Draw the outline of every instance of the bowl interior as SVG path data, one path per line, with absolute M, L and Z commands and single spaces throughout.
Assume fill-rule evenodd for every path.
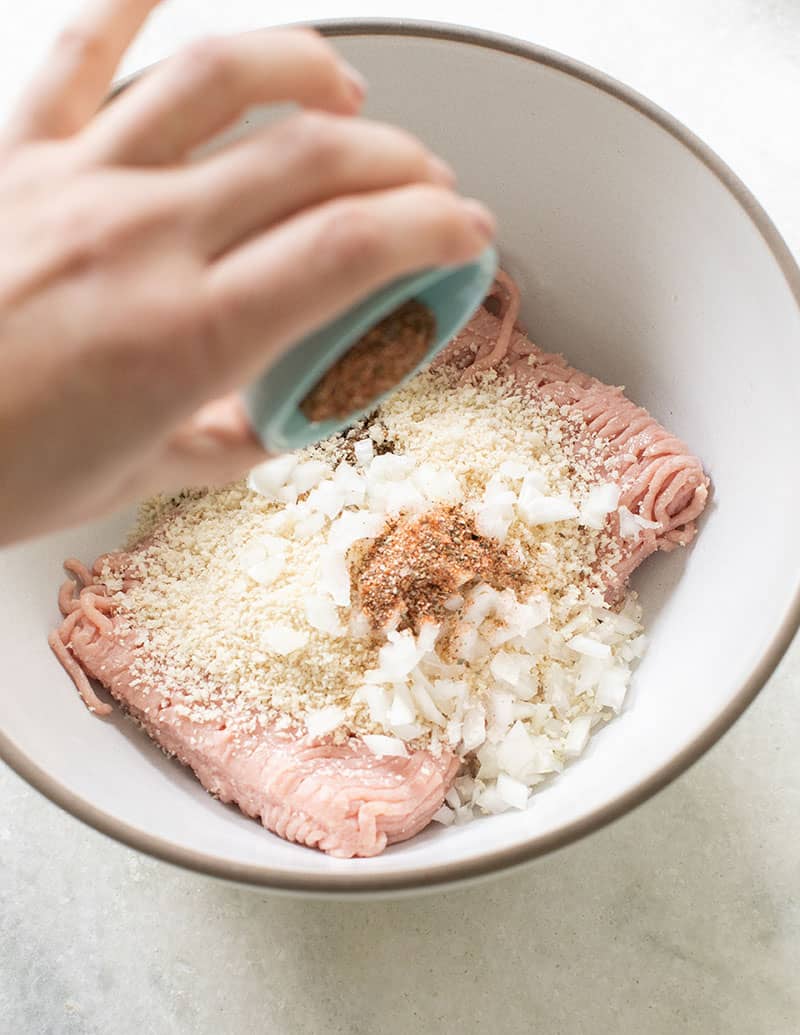
M 596 736 L 582 759 L 534 796 L 530 809 L 455 828 L 435 828 L 373 860 L 339 861 L 287 844 L 206 795 L 189 772 L 165 758 L 132 724 L 116 716 L 105 723 L 89 715 L 45 644 L 55 620 L 61 558 L 74 553 L 87 560 L 118 543 L 130 517 L 126 514 L 0 554 L 6 605 L 0 636 L 6 685 L 0 697 L 0 722 L 7 758 L 48 792 L 89 820 L 147 849 L 228 875 L 293 887 L 403 886 L 471 872 L 544 847 L 601 818 L 668 768 L 675 772 L 724 728 L 776 662 L 796 621 L 800 543 L 795 533 L 800 485 L 793 472 L 800 443 L 794 417 L 800 373 L 798 305 L 776 255 L 756 222 L 722 179 L 679 137 L 591 74 L 533 51 L 516 53 L 465 39 L 367 33 L 344 35 L 336 44 L 370 81 L 369 114 L 404 125 L 437 149 L 459 172 L 461 189 L 486 200 L 498 214 L 503 261 L 521 284 L 524 319 L 534 340 L 606 380 L 618 383 L 699 453 L 713 479 L 714 493 L 693 549 L 653 558 L 634 579 L 644 604 L 651 642 L 622 715 Z

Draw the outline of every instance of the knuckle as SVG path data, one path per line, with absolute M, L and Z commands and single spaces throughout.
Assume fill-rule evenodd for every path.
M 428 233 L 442 261 L 459 255 L 473 243 L 474 235 L 466 218 L 463 207 L 456 195 L 447 189 L 435 186 L 421 185 L 410 188 L 411 207 L 418 213 L 421 221 L 427 225 Z
M 208 36 L 199 38 L 188 45 L 183 51 L 180 58 L 180 71 L 194 78 L 199 78 L 218 87 L 225 87 L 233 77 L 235 72 L 230 43 L 225 36 Z
M 355 199 L 350 199 L 332 205 L 320 227 L 316 244 L 318 254 L 325 265 L 341 272 L 358 275 L 372 272 L 381 261 L 386 249 L 385 238 L 381 227 L 371 208 Z

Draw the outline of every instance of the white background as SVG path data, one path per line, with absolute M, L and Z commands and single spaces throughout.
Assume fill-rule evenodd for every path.
M 723 742 L 667 791 L 609 829 L 526 869 L 469 890 L 389 903 L 308 903 L 242 891 L 150 861 L 97 835 L 38 796 L 5 768 L 0 773 L 0 1029 L 16 1033 L 158 1033 L 416 1033 L 490 1030 L 499 1035 L 542 1031 L 552 1035 L 793 1034 L 800 1030 L 800 766 L 798 759 L 800 648 L 796 643 L 775 678 Z M 362 3 L 301 2 L 282 8 L 257 0 L 172 0 L 159 11 L 125 62 L 129 70 L 162 56 L 193 35 L 298 19 L 389 15 L 459 22 L 526 38 L 577 57 L 628 83 L 676 115 L 722 155 L 760 199 L 797 255 L 800 249 L 800 0 L 555 0 L 479 3 L 442 0 Z M 71 0 L 8 1 L 0 35 L 0 111 L 6 110 L 59 24 L 75 5 Z

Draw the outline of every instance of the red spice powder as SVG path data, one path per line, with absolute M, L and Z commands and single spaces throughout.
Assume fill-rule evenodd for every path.
M 473 518 L 457 505 L 437 508 L 422 515 L 402 517 L 389 523 L 385 532 L 373 542 L 354 571 L 353 581 L 360 605 L 375 630 L 380 629 L 399 617 L 399 628 L 412 628 L 416 634 L 425 620 L 441 621 L 452 614 L 444 605 L 474 581 L 480 580 L 499 590 L 512 587 L 519 595 L 528 585 L 529 580 L 505 548 L 495 540 L 480 535 L 476 530 Z
M 301 412 L 311 421 L 343 418 L 353 411 L 363 409 L 379 396 L 395 386 L 422 361 L 434 338 L 436 330 L 435 317 L 429 308 L 415 299 L 403 304 L 372 328 L 330 367 L 300 405 Z

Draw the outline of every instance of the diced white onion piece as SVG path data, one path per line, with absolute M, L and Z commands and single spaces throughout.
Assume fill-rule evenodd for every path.
M 475 513 L 475 526 L 479 534 L 487 538 L 495 539 L 501 544 L 505 543 L 510 525 L 513 519 L 513 509 L 508 506 L 492 502 L 479 504 Z
M 543 497 L 520 501 L 518 507 L 521 516 L 528 525 L 537 525 L 553 523 L 578 518 L 578 511 L 574 504 L 566 497 Z
M 425 462 L 412 472 L 411 478 L 415 486 L 430 503 L 456 503 L 461 499 L 462 493 L 460 484 L 456 476 L 448 469 L 436 467 L 433 463 Z
M 385 524 L 384 515 L 371 513 L 367 511 L 345 511 L 331 525 L 328 537 L 329 546 L 338 552 L 345 553 L 357 541 L 368 538 L 374 538 L 379 535 Z
M 297 464 L 297 458 L 292 454 L 286 454 L 265 461 L 252 469 L 249 473 L 247 481 L 248 488 L 269 499 L 279 499 L 278 491 L 286 485 Z
M 540 471 L 528 470 L 524 476 L 519 492 L 519 500 L 523 503 L 528 500 L 543 496 L 545 494 L 547 485 L 545 477 Z
M 628 689 L 629 673 L 618 664 L 607 669 L 600 678 L 595 695 L 596 702 L 603 707 L 609 707 L 618 713 L 621 709 Z
M 319 511 L 329 518 L 334 519 L 341 511 L 345 502 L 345 495 L 341 488 L 331 479 L 326 479 L 318 484 L 308 495 L 306 502 L 310 509 Z
M 273 556 L 268 556 L 259 561 L 247 568 L 247 575 L 256 582 L 263 586 L 271 585 L 281 574 L 285 565 L 285 555 L 281 553 Z
M 452 807 L 451 808 L 455 809 L 461 806 L 462 802 L 459 793 L 453 785 L 448 791 L 445 796 L 445 802 Z
M 391 515 L 396 515 L 405 512 L 419 512 L 425 510 L 428 505 L 427 501 L 411 480 L 391 482 L 385 497 L 385 503 L 386 511 Z
M 371 684 L 366 684 L 358 690 L 354 696 L 366 703 L 370 713 L 371 720 L 381 726 L 387 726 L 390 697 L 388 691 L 383 687 Z
M 567 646 L 578 653 L 587 655 L 596 658 L 603 659 L 611 657 L 611 649 L 609 645 L 602 643 L 595 639 L 586 635 L 580 634 L 573 637 L 567 641 Z
M 447 806 L 442 806 L 431 817 L 433 821 L 445 826 L 452 825 L 455 819 L 455 811 Z
M 397 726 L 392 726 L 391 729 L 393 734 L 405 741 L 409 741 L 423 736 L 426 731 L 424 727 L 418 723 L 410 723 Z
M 380 649 L 378 657 L 378 668 L 365 673 L 365 681 L 378 683 L 391 682 L 398 682 L 406 678 L 411 671 L 416 667 L 422 655 L 417 646 L 412 633 L 408 629 L 401 632 L 392 631 L 388 632 L 388 642 Z
M 506 733 L 513 720 L 514 695 L 504 690 L 494 690 L 490 695 L 491 715 L 491 725 L 490 734 L 492 740 L 500 740 Z
M 581 520 L 584 525 L 596 529 L 602 529 L 609 514 L 618 508 L 620 492 L 619 486 L 613 483 L 604 483 L 592 487 L 581 508 Z
M 500 476 L 513 480 L 523 479 L 528 472 L 528 468 L 522 463 L 515 461 L 505 461 L 501 464 L 498 472 Z
M 293 485 L 289 484 L 282 487 L 277 490 L 275 497 L 278 501 L 282 502 L 287 505 L 292 505 L 297 501 L 298 495 L 297 489 Z
M 447 724 L 445 733 L 447 741 L 451 748 L 456 748 L 462 738 L 462 722 L 458 719 L 451 719 Z
M 366 734 L 361 738 L 366 746 L 376 757 L 393 756 L 408 757 L 408 752 L 403 741 L 395 737 L 378 734 Z
M 497 750 L 497 759 L 500 769 L 517 778 L 523 780 L 530 769 L 534 767 L 537 760 L 537 750 L 523 723 L 517 720 L 499 744 Z
M 499 814 L 508 810 L 510 806 L 500 794 L 495 784 L 488 784 L 480 793 L 476 800 L 478 807 L 484 812 L 488 814 Z
M 511 807 L 522 810 L 527 808 L 530 791 L 528 786 L 524 783 L 511 777 L 504 773 L 499 773 L 496 782 L 496 790 L 502 800 Z
M 476 627 L 467 623 L 460 623 L 457 642 L 458 657 L 467 662 L 477 662 L 489 653 L 489 647 L 487 641 L 481 635 Z
M 419 673 L 415 673 L 411 688 L 411 694 L 414 700 L 418 712 L 426 719 L 441 727 L 446 727 L 446 719 L 436 706 L 428 688 L 425 684 L 424 678 Z
M 354 451 L 357 461 L 362 468 L 368 468 L 375 454 L 374 445 L 372 439 L 368 438 L 364 438 L 356 442 L 354 446 Z
M 367 480 L 353 466 L 343 461 L 336 469 L 333 479 L 334 486 L 342 493 L 345 506 L 358 505 L 363 504 L 366 494 Z
M 271 653 L 283 656 L 290 654 L 306 645 L 309 638 L 308 632 L 296 629 L 288 625 L 276 624 L 264 631 L 261 640 L 262 645 Z
M 325 633 L 336 636 L 344 634 L 344 628 L 340 620 L 336 605 L 329 597 L 317 596 L 311 596 L 306 599 L 305 606 L 307 620 L 312 627 Z
M 321 512 L 311 514 L 307 517 L 297 522 L 294 529 L 294 538 L 301 540 L 306 540 L 312 538 L 324 529 L 326 521 L 325 517 Z
M 341 726 L 345 719 L 346 714 L 342 708 L 333 705 L 307 712 L 305 716 L 305 723 L 308 733 L 313 737 L 323 736 Z
M 478 702 L 466 710 L 462 724 L 462 736 L 463 750 L 467 752 L 476 749 L 484 742 L 486 735 L 486 723 L 484 707 Z
M 426 621 L 422 623 L 417 639 L 417 648 L 423 654 L 427 653 L 433 650 L 439 635 L 441 627 L 439 624 L 431 621 Z
M 500 594 L 488 585 L 481 583 L 470 593 L 464 615 L 464 621 L 469 624 L 478 625 L 488 616 L 495 613 L 502 602 Z
M 618 508 L 619 518 L 619 527 L 620 537 L 624 539 L 631 539 L 637 542 L 640 537 L 641 531 L 645 529 L 656 530 L 662 527 L 659 522 L 651 521 L 631 512 L 625 505 Z
M 328 464 L 317 460 L 308 460 L 298 464 L 292 472 L 289 480 L 299 494 L 309 491 L 318 485 L 325 478 L 329 478 L 332 472 Z
M 569 758 L 574 758 L 582 753 L 588 741 L 591 729 L 591 716 L 579 716 L 572 720 L 569 730 L 564 743 L 564 754 Z
M 344 553 L 332 549 L 328 547 L 320 553 L 318 587 L 322 593 L 329 594 L 338 606 L 348 606 L 350 602 L 350 577 L 346 562 Z
M 443 678 L 434 680 L 431 684 L 430 689 L 431 695 L 439 708 L 449 714 L 453 709 L 456 703 L 465 701 L 468 691 L 467 682 Z
M 480 766 L 478 775 L 479 779 L 484 780 L 494 779 L 499 772 L 499 768 L 496 745 L 487 741 L 478 749 L 477 756 Z
M 374 458 L 371 463 L 367 475 L 368 486 L 383 481 L 391 481 L 404 479 L 414 464 L 410 458 L 394 453 L 385 453 Z
M 520 653 L 508 651 L 497 651 L 491 661 L 489 667 L 491 674 L 498 680 L 514 687 L 519 683 L 523 672 L 530 670 L 530 660 Z
M 414 722 L 417 716 L 416 708 L 407 687 L 400 685 L 396 685 L 393 691 L 391 704 L 388 711 L 387 720 L 391 727 L 401 727 Z
M 445 610 L 452 612 L 458 611 L 464 605 L 464 597 L 460 595 L 456 594 L 447 599 L 444 604 Z

